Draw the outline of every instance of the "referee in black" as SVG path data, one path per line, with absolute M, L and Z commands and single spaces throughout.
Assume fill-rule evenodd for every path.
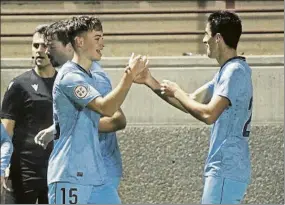
M 49 157 L 53 147 L 52 143 L 45 149 L 35 143 L 34 138 L 38 132 L 49 127 L 53 124 L 52 112 L 52 90 L 54 81 L 57 74 L 48 57 L 45 53 L 46 49 L 46 45 L 44 41 L 44 35 L 47 25 L 40 25 L 34 31 L 32 43 L 32 57 L 35 67 L 13 79 L 9 85 L 3 99 L 1 113 L 1 120 L 8 133 L 12 138 L 14 150 L 11 160 L 9 180 L 11 180 L 12 191 L 6 190 L 5 194 L 7 199 L 6 203 L 29 204 L 48 204 L 47 171 Z

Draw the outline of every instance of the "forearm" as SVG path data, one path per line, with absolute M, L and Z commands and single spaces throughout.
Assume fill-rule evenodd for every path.
M 106 113 L 107 116 L 111 116 L 119 109 L 126 97 L 126 96 L 130 89 L 133 81 L 133 78 L 131 74 L 129 73 L 124 73 L 124 74 L 121 80 L 115 89 L 114 89 L 107 95 L 103 98 L 102 106 L 102 110 Z
M 201 94 L 196 95 L 195 93 L 191 93 L 190 96 L 191 99 L 197 101 L 195 102 L 203 103 L 204 104 L 208 102 L 205 100 L 205 96 L 204 96 Z
M 206 124 L 210 124 L 210 120 L 211 115 L 208 108 L 206 104 L 202 104 L 196 101 L 191 98 L 182 90 L 177 90 L 174 94 L 174 96 L 181 104 L 187 111 L 189 113 L 194 117 L 199 120 L 206 123 Z
M 116 122 L 111 118 L 113 117 L 104 117 L 100 119 L 99 126 L 99 132 L 103 132 L 104 133 L 109 132 L 113 132 L 123 129 L 123 126 L 121 126 Z
M 5 171 L 8 166 L 9 166 L 11 157 L 13 151 L 13 147 L 12 142 L 7 140 L 3 143 L 1 143 L 1 176 L 4 176 Z
M 99 123 L 99 132 L 113 132 L 124 129 L 126 126 L 126 118 L 122 110 L 120 108 L 119 110 L 115 112 L 115 114 L 111 117 L 101 117 Z
M 162 99 L 173 106 L 181 110 L 182 111 L 187 113 L 187 111 L 181 104 L 177 99 L 163 95 L 161 93 L 161 89 L 160 91 L 161 87 L 160 84 L 156 79 L 152 77 L 146 84 L 148 87 Z

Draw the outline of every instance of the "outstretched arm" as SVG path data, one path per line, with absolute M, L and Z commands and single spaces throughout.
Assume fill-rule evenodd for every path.
M 150 88 L 155 94 L 168 103 L 173 106 L 181 110 L 182 111 L 187 113 L 187 110 L 181 105 L 179 101 L 172 97 L 170 97 L 166 96 L 161 93 L 161 86 L 159 82 L 152 76 L 148 68 L 146 68 L 135 78 L 134 82 L 138 84 L 144 84 Z
M 88 108 L 101 114 L 104 116 L 109 116 L 109 117 L 113 116 L 114 113 L 119 110 L 119 109 L 126 97 L 132 84 L 134 79 L 139 73 L 143 71 L 148 61 L 146 57 L 142 57 L 138 56 L 134 57 L 134 55 L 132 55 L 129 61 L 129 69 L 126 70 L 121 80 L 117 86 L 109 93 L 104 97 L 98 96 L 100 97 L 95 98 L 90 102 L 87 105 Z
M 209 125 L 214 123 L 225 109 L 230 105 L 230 101 L 225 97 L 217 95 L 211 98 L 210 102 L 206 104 L 200 103 L 194 100 L 187 95 L 176 83 L 166 80 L 165 79 L 161 85 L 162 87 L 161 91 L 165 93 L 165 95 L 173 97 L 179 101 L 183 106 L 192 116 L 201 121 Z

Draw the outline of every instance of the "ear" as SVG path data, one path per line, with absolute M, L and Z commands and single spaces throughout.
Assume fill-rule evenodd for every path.
M 80 36 L 76 36 L 74 39 L 74 40 L 76 47 L 80 48 L 83 47 L 84 43 L 84 38 Z
M 71 43 L 69 42 L 70 43 L 66 44 L 66 46 L 69 52 L 75 51 L 74 50 Z
M 215 41 L 216 39 L 216 43 L 219 43 L 222 39 L 222 37 L 220 33 L 217 33 L 216 36 Z

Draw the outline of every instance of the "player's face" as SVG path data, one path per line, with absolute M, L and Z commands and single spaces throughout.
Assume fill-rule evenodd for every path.
M 51 64 L 49 59 L 45 52 L 46 52 L 47 47 L 45 41 L 44 42 L 44 37 L 42 34 L 36 33 L 33 35 L 32 46 L 32 57 L 34 61 L 34 62 L 39 68 L 43 68 Z
M 95 30 L 87 32 L 84 38 L 84 48 L 83 50 L 85 54 L 90 60 L 95 61 L 93 60 L 97 61 L 101 60 L 102 55 L 101 51 L 103 50 L 104 45 L 103 36 L 103 32 L 101 31 L 96 31 Z
M 210 27 L 210 25 L 208 22 L 205 29 L 205 36 L 204 34 L 203 42 L 206 46 L 207 52 L 207 56 L 210 58 L 216 58 L 217 52 L 217 45 L 215 39 L 215 35 L 213 38 L 212 35 Z
M 56 38 L 55 39 L 47 41 L 47 50 L 46 52 L 51 62 L 54 67 L 62 66 L 65 62 L 72 59 L 73 55 L 73 50 L 71 45 L 69 44 L 65 45 L 60 41 Z

